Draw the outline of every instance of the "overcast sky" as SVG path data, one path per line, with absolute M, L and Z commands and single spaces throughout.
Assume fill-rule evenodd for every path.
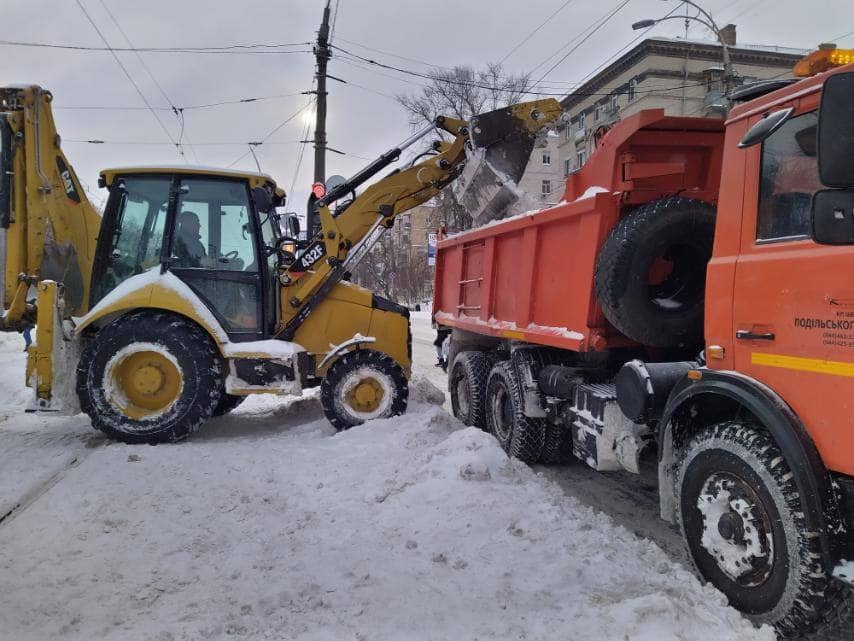
M 56 121 L 68 156 L 88 189 L 97 194 L 97 171 L 113 165 L 183 163 L 166 134 L 108 51 L 77 51 L 0 45 L 0 84 L 34 83 L 53 92 Z M 298 93 L 312 88 L 313 57 L 308 53 L 247 54 L 141 53 L 144 61 L 172 104 L 181 107 L 264 96 L 295 95 L 245 104 L 185 110 L 184 142 L 196 144 L 185 152 L 193 164 L 227 166 L 246 152 L 246 142 L 259 140 L 307 103 L 308 97 Z M 501 60 L 551 14 L 565 4 L 565 0 L 433 0 L 340 0 L 333 43 L 356 54 L 421 73 L 428 69 L 423 62 L 446 66 Z M 215 47 L 239 44 L 308 42 L 314 38 L 326 0 L 80 0 L 112 47 L 128 46 L 105 6 L 135 47 Z M 419 78 L 348 61 L 340 53 L 329 62 L 329 73 L 349 81 L 349 85 L 330 81 L 328 144 L 349 154 L 372 158 L 409 135 L 407 118 L 392 96 L 418 90 Z M 703 0 L 719 25 L 736 22 L 739 42 L 811 48 L 837 37 L 837 45 L 854 47 L 854 11 L 849 0 Z M 103 47 L 102 40 L 74 0 L 2 0 L 0 40 Z M 638 19 L 662 16 L 678 4 L 667 0 L 631 0 L 547 77 L 552 91 L 580 80 L 638 36 L 629 26 Z M 623 0 L 574 0 L 504 61 L 507 72 L 530 71 L 620 5 Z M 299 173 L 295 173 L 306 122 L 305 111 L 275 133 L 257 152 L 262 170 L 272 175 L 290 194 L 290 208 L 302 212 L 312 177 L 312 148 L 307 145 Z M 152 106 L 169 105 L 133 52 L 118 54 Z M 327 174 L 350 174 L 366 162 L 358 157 L 329 154 Z M 655 27 L 648 35 L 683 36 L 683 22 L 672 20 Z M 156 112 L 174 140 L 179 136 L 179 121 L 170 111 Z M 700 25 L 691 26 L 689 39 L 711 38 Z M 139 107 L 135 110 L 78 110 L 65 107 Z M 236 166 L 253 170 L 255 163 L 248 154 Z M 70 142 L 91 139 L 122 143 L 97 145 Z M 559 56 L 539 68 L 540 73 L 556 62 Z M 308 51 L 304 45 L 287 49 Z

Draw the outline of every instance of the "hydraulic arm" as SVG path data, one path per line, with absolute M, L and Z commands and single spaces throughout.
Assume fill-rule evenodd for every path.
M 555 120 L 562 113 L 559 104 L 553 98 L 516 105 L 477 117 L 471 124 L 462 120 L 439 116 L 434 124 L 418 132 L 380 157 L 341 185 L 334 188 L 316 203 L 322 230 L 301 254 L 279 274 L 286 302 L 280 333 L 283 338 L 290 339 L 305 319 L 335 284 L 364 257 L 386 229 L 392 227 L 397 216 L 429 200 L 459 176 L 469 155 L 478 154 L 480 165 L 493 163 L 495 176 L 506 182 L 515 182 L 521 177 L 538 131 Z M 426 159 L 395 171 L 368 187 L 350 202 L 331 210 L 330 205 L 356 189 L 399 158 L 402 151 L 437 129 L 441 129 L 454 137 L 449 141 L 435 141 Z M 508 152 L 512 148 L 515 162 L 508 164 Z

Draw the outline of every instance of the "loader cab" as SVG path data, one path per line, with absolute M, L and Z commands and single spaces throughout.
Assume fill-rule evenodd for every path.
M 276 248 L 279 232 L 273 213 L 275 185 L 270 178 L 259 174 L 180 168 L 136 168 L 102 171 L 102 184 L 110 190 L 99 237 L 93 280 L 91 305 L 93 306 L 131 277 L 150 270 L 170 271 L 188 285 L 217 319 L 233 341 L 255 340 L 269 336 L 274 330 L 277 315 Z

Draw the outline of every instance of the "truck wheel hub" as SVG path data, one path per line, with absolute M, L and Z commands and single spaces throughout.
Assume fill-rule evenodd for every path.
M 132 345 L 121 350 L 111 358 L 106 367 L 104 385 L 107 397 L 111 404 L 124 415 L 136 420 L 151 419 L 161 414 L 173 405 L 180 395 L 183 385 L 183 380 L 176 361 L 168 354 L 163 353 L 159 350 L 147 349 L 141 345 Z
M 708 478 L 697 500 L 697 506 L 703 517 L 702 545 L 715 561 L 721 571 L 734 581 L 744 586 L 757 586 L 767 579 L 773 567 L 773 544 L 770 520 L 755 490 L 744 480 L 733 475 L 720 473 Z
M 359 413 L 371 413 L 376 411 L 382 403 L 385 394 L 383 387 L 377 379 L 372 377 L 367 377 L 360 380 L 350 387 L 345 393 L 345 397 L 348 405 Z

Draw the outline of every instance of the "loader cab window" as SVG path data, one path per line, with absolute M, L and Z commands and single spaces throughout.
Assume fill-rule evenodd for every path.
M 261 284 L 262 267 L 259 262 L 257 218 L 250 202 L 248 186 L 245 181 L 217 177 L 205 178 L 186 177 L 180 180 L 172 234 L 170 257 L 170 268 L 200 296 L 233 339 L 255 340 L 263 330 L 262 319 L 265 299 L 270 297 Z
M 106 213 L 99 247 L 106 242 L 107 246 L 100 256 L 100 269 L 96 269 L 93 278 L 93 304 L 122 282 L 159 264 L 160 260 L 171 182 L 171 178 L 155 177 L 131 177 L 118 179 L 112 190 Z
M 756 238 L 758 242 L 775 242 L 806 238 L 810 233 L 810 208 L 813 194 L 822 187 L 818 173 L 816 150 L 816 136 L 818 117 L 816 112 L 808 112 L 790 119 L 763 142 L 761 154 L 761 171 Z

